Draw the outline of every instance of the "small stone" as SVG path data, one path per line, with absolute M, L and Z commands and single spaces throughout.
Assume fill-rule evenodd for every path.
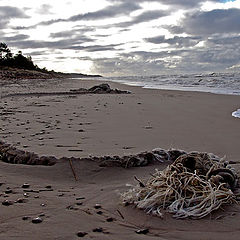
M 41 217 L 46 216 L 44 215 L 46 214 L 42 213 L 38 215 L 40 216 L 38 217 Z
M 12 191 L 11 189 L 7 189 L 5 192 L 5 194 L 9 194 L 13 192 Z
M 95 204 L 94 208 L 97 209 L 98 209 L 102 208 L 100 204 Z
M 96 228 L 91 231 L 95 232 L 103 232 L 103 228 L 99 227 L 100 228 Z
M 7 206 L 13 205 L 13 202 L 8 200 L 4 200 L 2 203 L 2 205 Z
M 25 182 L 22 186 L 22 188 L 24 188 L 25 189 L 30 187 L 30 184 L 26 183 Z
M 23 216 L 22 219 L 22 220 L 26 221 L 24 220 L 27 220 L 31 218 L 28 216 Z
M 72 205 L 68 206 L 67 205 L 66 209 L 71 210 L 78 210 L 80 209 Z
M 64 196 L 64 193 L 61 193 L 57 195 L 60 197 Z
M 78 202 L 77 201 L 76 205 L 80 206 L 84 204 L 82 202 Z
M 104 213 L 102 211 L 98 211 L 96 212 L 98 215 L 102 215 Z
M 47 205 L 43 203 L 39 206 L 45 207 Z
M 74 207 L 71 205 L 69 206 L 67 206 L 66 209 L 71 210 L 73 210 Z
M 76 200 L 84 200 L 86 198 L 84 197 L 77 197 Z
M 105 220 L 108 222 L 113 222 L 115 219 L 111 217 L 110 217 Z
M 42 218 L 38 217 L 32 219 L 32 223 L 37 224 L 42 222 L 43 221 Z
M 37 195 L 33 197 L 36 199 L 38 199 L 40 197 Z
M 16 203 L 25 203 L 29 200 L 26 199 L 20 198 L 16 200 Z
M 149 233 L 149 229 L 140 229 L 134 232 L 138 233 L 136 234 L 145 234 Z
M 52 187 L 51 185 L 48 185 L 44 188 L 49 189 L 53 188 Z
M 78 232 L 77 235 L 79 237 L 83 237 L 87 235 L 89 233 L 83 232 Z
M 25 196 L 23 197 L 29 197 L 29 194 L 27 193 L 22 194 Z

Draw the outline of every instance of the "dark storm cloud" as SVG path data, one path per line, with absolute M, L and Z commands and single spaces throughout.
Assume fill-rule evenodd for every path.
M 169 53 L 168 51 L 155 52 L 147 51 L 132 51 L 132 52 L 120 54 L 120 56 L 124 58 L 125 59 L 131 59 L 129 60 L 137 58 L 138 59 L 145 60 L 143 61 L 151 60 L 159 58 L 166 57 L 170 54 Z
M 184 8 L 185 6 L 185 8 L 189 8 L 196 7 L 200 5 L 204 2 L 207 2 L 207 0 L 160 0 L 158 1 L 166 5 L 180 6 Z M 219 2 L 219 0 L 210 0 L 213 2 Z
M 182 37 L 176 36 L 172 38 L 166 39 L 164 35 L 160 35 L 162 36 L 158 36 L 150 38 L 146 38 L 145 41 L 156 44 L 159 44 L 166 43 L 173 46 L 178 48 L 181 47 L 187 47 L 194 46 L 200 42 L 202 38 L 200 37 Z
M 21 10 L 15 7 L 5 6 L 0 6 L 0 28 L 3 29 L 7 26 L 10 20 L 16 18 L 27 18 L 28 16 Z
M 239 64 L 239 59 L 240 49 L 239 47 L 233 48 L 229 46 L 230 47 L 226 47 L 218 48 L 214 49 L 206 47 L 205 49 L 200 49 L 193 51 L 189 51 L 189 53 L 187 54 L 183 54 L 184 58 L 183 59 L 177 68 L 181 69 L 186 72 L 189 71 L 193 72 L 193 71 L 197 72 L 206 71 L 218 71 L 220 72 L 225 70 L 233 65 Z
M 53 38 L 68 38 L 79 36 L 81 35 L 83 38 L 83 34 L 87 32 L 92 32 L 96 31 L 96 29 L 92 27 L 83 27 L 79 28 L 74 28 L 70 30 L 63 31 L 54 33 L 50 33 L 50 37 Z M 89 40 L 90 42 L 90 39 Z
M 172 53 L 169 51 L 154 52 L 146 51 L 136 51 L 132 52 L 119 54 L 119 58 L 108 58 L 94 59 L 94 67 L 96 72 L 99 72 L 104 75 L 110 75 L 112 74 L 117 75 L 121 74 L 126 75 L 146 75 L 158 74 L 162 71 L 168 71 L 169 63 L 164 60 L 164 58 L 178 54 L 183 53 L 185 51 L 180 51 Z M 172 68 L 171 71 L 172 73 Z
M 234 45 L 238 45 L 239 47 L 240 40 L 240 36 L 231 36 L 225 37 L 219 36 L 215 36 L 213 37 L 208 39 L 208 42 L 215 45 L 219 46 L 220 45 L 224 46 L 229 45 L 233 46 Z
M 239 33 L 240 31 L 240 9 L 236 9 L 232 8 L 234 9 L 218 9 L 210 11 L 204 12 L 196 12 L 192 14 L 188 14 L 185 19 L 181 22 L 181 27 L 177 28 L 178 27 L 171 27 L 168 29 L 174 33 L 179 33 L 180 31 L 193 35 L 210 35 L 218 33 Z
M 102 19 L 114 17 L 122 15 L 127 15 L 132 12 L 136 10 L 140 9 L 139 5 L 132 1 L 132 2 L 118 4 L 116 5 L 112 5 L 101 10 L 93 12 L 88 12 L 90 13 L 76 15 L 69 18 L 68 21 L 90 20 L 93 20 Z
M 73 36 L 74 35 L 74 31 L 68 30 L 70 31 L 63 31 L 55 33 L 50 33 L 50 37 L 53 38 L 68 38 Z
M 198 6 L 204 2 L 206 2 L 206 0 L 198 1 L 200 0 L 136 0 L 133 2 L 138 3 L 149 2 L 149 3 L 153 2 L 157 2 L 161 3 L 165 5 L 173 6 L 174 7 L 178 6 L 184 8 L 192 8 Z M 114 3 L 117 2 L 128 3 L 132 1 L 133 0 L 109 0 L 109 1 Z M 220 2 L 217 0 L 210 0 L 213 2 Z
M 12 46 L 23 49 L 34 48 L 39 48 L 60 49 L 74 49 L 85 44 L 94 42 L 94 40 L 93 39 L 82 34 L 74 35 L 71 31 L 69 32 L 63 32 L 63 35 L 60 35 L 60 33 L 56 33 L 57 36 L 52 36 L 60 39 L 53 41 L 44 41 L 30 40 L 28 35 L 21 34 L 11 37 L 4 37 L 4 40 L 11 46 Z
M 122 45 L 120 44 L 111 44 L 109 45 L 101 45 L 85 46 L 79 46 L 81 45 L 76 46 L 72 46 L 69 48 L 67 49 L 78 50 L 83 50 L 88 52 L 92 52 L 107 51 L 115 51 L 118 49 L 114 48 Z
M 0 19 L 3 19 L 3 17 L 6 21 L 6 19 L 19 18 L 27 18 L 28 16 L 21 10 L 19 8 L 7 6 L 0 6 Z
M 238 37 L 234 37 L 222 38 L 222 40 L 214 39 L 206 40 L 205 47 L 189 48 L 175 48 L 175 50 L 165 50 L 157 52 L 149 51 L 134 51 L 127 53 L 120 53 L 118 58 L 95 60 L 95 69 L 105 75 L 114 74 L 135 75 L 158 74 L 162 71 L 169 74 L 176 73 L 183 73 L 190 72 L 197 73 L 209 71 L 223 71 L 231 66 L 239 64 L 240 47 L 237 43 Z M 165 41 L 165 38 L 160 38 L 164 41 Z
M 23 34 L 19 34 L 11 37 L 5 37 L 1 38 L 3 39 L 3 41 L 7 42 L 11 42 L 24 40 L 29 38 L 31 36 Z
M 13 45 L 18 48 L 23 49 L 35 49 L 46 48 L 55 50 L 59 49 L 64 50 L 83 50 L 87 52 L 111 51 L 116 51 L 115 47 L 119 47 L 123 44 L 120 44 L 98 45 L 84 46 L 86 44 L 85 37 L 77 37 L 79 38 L 71 39 L 65 39 L 57 41 L 40 41 L 32 40 L 14 41 L 10 41 L 8 42 L 10 46 Z
M 132 12 L 141 8 L 139 5 L 134 2 L 122 2 L 122 3 L 109 6 L 103 9 L 93 12 L 89 12 L 84 14 L 80 14 L 74 15 L 66 19 L 61 18 L 57 19 L 53 19 L 48 21 L 43 21 L 35 25 L 28 27 L 24 29 L 29 29 L 37 27 L 39 25 L 45 25 L 47 26 L 55 23 L 64 22 L 73 22 L 80 21 L 85 20 L 83 21 L 94 20 L 99 20 L 109 18 L 117 17 L 123 15 L 128 15 Z M 24 27 L 19 27 L 22 28 Z
M 46 51 L 33 51 L 29 54 L 32 56 L 46 55 Z M 64 56 L 64 58 L 65 58 L 65 57 Z
M 0 19 L 0 28 L 3 29 L 6 27 L 9 22 L 10 21 L 8 21 L 4 19 Z
M 163 70 L 164 70 L 164 62 L 160 60 L 154 64 L 150 62 L 145 62 L 144 60 L 138 59 L 138 61 L 132 61 L 127 59 L 121 58 L 103 58 L 101 59 L 94 59 L 94 71 L 100 73 L 104 75 L 141 75 L 152 74 L 156 74 Z
M 144 12 L 141 14 L 133 18 L 132 20 L 115 24 L 111 26 L 117 27 L 121 27 L 124 28 L 132 26 L 136 24 L 142 23 L 143 22 L 147 22 L 153 20 L 155 20 L 162 17 L 167 16 L 169 12 L 160 10 L 156 10 L 152 11 L 148 11 Z

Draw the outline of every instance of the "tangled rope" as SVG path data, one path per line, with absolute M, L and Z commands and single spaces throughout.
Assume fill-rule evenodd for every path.
M 237 181 L 237 176 L 233 169 L 230 169 L 226 161 L 211 154 L 194 152 L 192 153 L 182 155 L 175 160 L 173 164 L 170 165 L 162 171 L 157 170 L 149 179 L 146 183 L 143 182 L 135 177 L 139 184 L 128 191 L 122 194 L 122 199 L 125 204 L 133 204 L 149 213 L 162 217 L 162 210 L 166 210 L 169 212 L 174 214 L 173 217 L 180 219 L 189 217 L 198 219 L 204 217 L 221 206 L 226 203 L 232 203 L 236 202 L 234 194 L 232 190 L 236 187 Z

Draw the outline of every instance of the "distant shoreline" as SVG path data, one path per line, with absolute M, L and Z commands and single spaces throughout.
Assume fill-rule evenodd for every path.
M 79 78 L 98 77 L 103 77 L 100 75 L 91 75 L 79 73 L 66 73 L 51 71 L 44 71 L 30 70 L 18 68 L 15 68 L 3 67 L 1 68 L 0 69 L 0 79 L 4 80 L 23 79 L 43 79 L 62 78 Z

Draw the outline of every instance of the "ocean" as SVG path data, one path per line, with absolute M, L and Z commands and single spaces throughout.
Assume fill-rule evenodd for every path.
M 108 80 L 125 84 L 135 86 L 140 86 L 144 88 L 159 89 L 178 90 L 191 91 L 212 92 L 210 93 L 227 94 L 240 95 L 240 73 L 211 73 L 209 74 L 193 74 L 171 75 L 164 75 L 142 76 L 134 76 L 114 77 L 110 77 L 102 79 L 104 80 Z
M 132 76 L 110 77 L 105 77 L 100 80 L 106 81 L 110 81 L 122 83 L 127 85 L 136 86 L 140 86 L 144 88 L 155 89 L 177 90 L 190 91 L 211 92 L 209 93 L 221 94 L 240 95 L 240 73 L 210 73 L 206 74 L 192 74 L 170 75 L 163 75 L 141 76 Z M 240 118 L 240 109 L 236 109 L 232 114 L 232 116 Z M 240 102 L 239 105 L 240 108 Z

